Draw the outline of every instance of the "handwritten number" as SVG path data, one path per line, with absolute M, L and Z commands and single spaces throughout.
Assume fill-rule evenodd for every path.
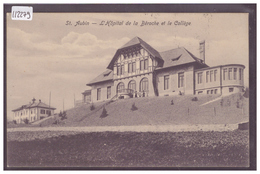
M 27 20 L 28 19 L 32 18 L 31 17 L 30 12 L 27 12 L 28 16 Z

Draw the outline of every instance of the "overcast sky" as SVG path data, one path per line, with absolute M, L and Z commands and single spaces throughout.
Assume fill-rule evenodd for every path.
M 242 64 L 246 66 L 245 73 L 245 85 L 248 86 L 248 15 L 241 13 L 212 14 L 156 13 L 151 14 L 147 13 L 34 13 L 32 21 L 12 21 L 10 14 L 7 14 L 7 114 L 10 119 L 12 115 L 11 110 L 19 107 L 24 104 L 28 104 L 33 97 L 40 99 L 47 104 L 49 104 L 49 95 L 51 91 L 51 105 L 57 108 L 56 112 L 62 110 L 64 100 L 65 109 L 72 108 L 74 103 L 74 93 L 77 101 L 82 98 L 81 94 L 84 90 L 91 89 L 85 85 L 87 83 L 105 70 L 108 64 L 114 55 L 117 49 L 136 36 L 140 37 L 158 51 L 164 51 L 178 47 L 184 47 L 199 58 L 199 41 L 206 40 L 206 63 L 210 66 L 233 63 Z M 104 20 L 106 24 L 109 20 L 123 22 L 123 25 L 116 25 L 112 26 L 104 25 L 100 25 Z M 142 21 L 155 22 L 159 22 L 159 25 L 141 26 Z M 89 22 L 89 25 L 74 26 L 78 20 L 85 23 Z M 175 25 L 175 21 L 183 22 L 191 25 Z M 71 21 L 72 25 L 65 25 L 67 21 Z M 127 21 L 131 22 L 131 25 L 126 25 Z M 139 23 L 133 26 L 134 21 Z M 173 24 L 167 25 L 169 21 Z M 165 25 L 161 25 L 165 21 Z

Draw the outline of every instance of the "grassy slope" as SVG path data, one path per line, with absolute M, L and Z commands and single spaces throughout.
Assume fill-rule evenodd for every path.
M 218 97 L 209 95 L 197 96 L 199 101 L 190 101 L 195 96 L 175 96 L 161 97 L 139 98 L 134 98 L 115 101 L 105 106 L 108 115 L 104 118 L 100 118 L 102 111 L 102 106 L 106 102 L 95 103 L 96 110 L 92 111 L 90 109 L 90 105 L 84 105 L 80 107 L 71 109 L 67 111 L 67 117 L 69 118 L 64 121 L 65 124 L 61 124 L 58 126 L 109 126 L 132 125 L 150 125 L 177 124 L 230 124 L 248 121 L 248 99 L 244 98 L 240 100 L 240 108 L 237 108 L 237 99 L 239 99 L 239 94 L 228 96 L 223 98 L 223 106 L 220 105 L 220 100 L 201 106 L 201 105 Z M 131 110 L 133 102 L 138 109 L 134 111 Z M 243 99 L 243 110 L 242 112 L 241 105 Z M 174 105 L 170 104 L 173 99 Z M 228 105 L 228 101 L 230 101 L 230 106 Z

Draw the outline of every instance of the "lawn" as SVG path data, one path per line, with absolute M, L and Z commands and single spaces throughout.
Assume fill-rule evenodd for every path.
M 249 167 L 249 139 L 248 131 L 234 130 L 236 131 L 218 132 L 174 132 L 156 133 L 148 132 L 144 133 L 128 132 L 104 132 L 94 133 L 58 132 L 8 132 L 7 139 L 7 165 L 10 167 Z

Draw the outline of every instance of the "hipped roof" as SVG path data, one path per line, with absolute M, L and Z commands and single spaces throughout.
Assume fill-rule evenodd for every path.
M 205 67 L 207 67 L 207 65 L 203 63 L 201 59 L 198 58 L 191 53 L 186 49 L 183 47 L 179 47 L 181 48 L 176 48 L 171 50 L 165 51 L 160 53 L 161 56 L 164 61 L 163 65 L 162 67 L 158 67 L 155 69 L 162 69 L 171 67 L 185 64 L 192 63 L 197 63 Z
M 87 85 L 90 86 L 97 83 L 107 81 L 113 80 L 113 75 L 112 70 L 107 70 L 101 74 L 88 83 Z
M 39 108 L 46 108 L 54 110 L 57 108 L 51 107 L 48 105 L 42 102 L 32 102 L 34 103 L 30 103 L 26 105 L 22 105 L 22 106 L 16 109 L 12 110 L 13 111 L 17 111 L 25 109 L 34 108 L 34 107 Z

